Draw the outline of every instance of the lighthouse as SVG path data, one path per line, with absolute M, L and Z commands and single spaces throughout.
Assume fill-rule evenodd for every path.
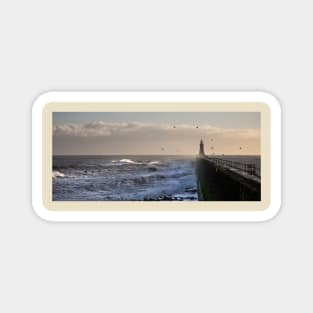
M 204 150 L 204 146 L 203 141 L 201 138 L 200 144 L 199 155 L 201 156 L 205 156 Z

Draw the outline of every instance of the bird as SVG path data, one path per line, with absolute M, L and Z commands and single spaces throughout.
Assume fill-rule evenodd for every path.
M 196 128 L 199 128 L 197 125 Z
M 176 128 L 175 124 L 173 127 L 174 128 Z

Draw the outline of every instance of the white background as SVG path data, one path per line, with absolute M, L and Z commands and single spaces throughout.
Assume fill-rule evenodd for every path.
M 193 1 L 2 1 L 0 5 L 0 39 L 1 120 L 0 127 L 1 150 L 0 265 L 0 312 L 241 312 L 312 312 L 312 258 L 313 213 L 311 184 L 312 84 L 312 9 L 309 1 Z M 64 223 L 50 223 L 40 220 L 31 209 L 31 105 L 36 96 L 47 90 L 265 90 L 276 96 L 281 102 L 283 111 L 283 207 L 278 216 L 269 222 L 258 223 L 146 224 Z

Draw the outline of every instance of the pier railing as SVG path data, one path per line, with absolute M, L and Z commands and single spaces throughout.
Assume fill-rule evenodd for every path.
M 256 164 L 243 163 L 235 161 L 228 160 L 214 157 L 208 157 L 208 160 L 220 166 L 228 167 L 231 168 L 236 169 L 253 176 L 260 178 L 260 168 L 255 165 Z

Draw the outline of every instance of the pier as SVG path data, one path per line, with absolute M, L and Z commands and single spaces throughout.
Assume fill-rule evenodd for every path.
M 200 201 L 261 201 L 261 184 L 260 169 L 255 164 L 243 163 L 224 159 L 220 156 L 206 156 L 204 152 L 204 145 L 201 139 L 199 155 L 196 160 L 196 169 L 197 179 L 198 197 Z

